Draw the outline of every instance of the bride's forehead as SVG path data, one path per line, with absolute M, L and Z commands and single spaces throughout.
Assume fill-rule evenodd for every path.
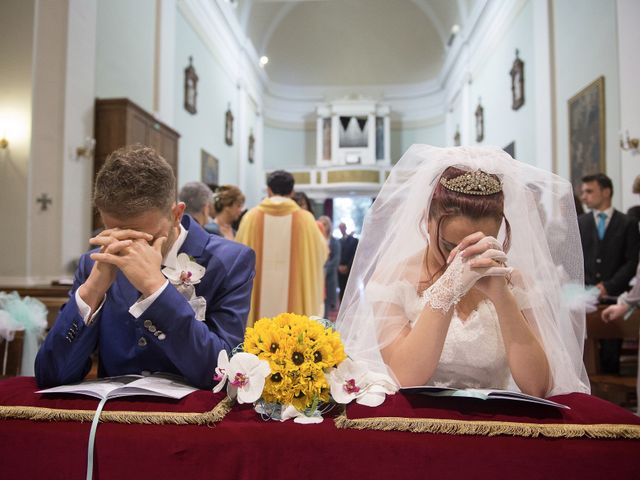
M 487 235 L 496 236 L 500 226 L 498 222 L 494 219 L 489 217 L 479 218 L 476 219 L 464 216 L 449 217 L 441 226 L 439 235 L 449 241 L 457 243 L 465 237 L 473 233 L 480 231 Z

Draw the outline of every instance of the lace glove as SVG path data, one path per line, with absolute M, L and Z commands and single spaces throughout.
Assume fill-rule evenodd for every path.
M 450 310 L 452 306 L 457 304 L 460 300 L 474 285 L 479 279 L 489 276 L 505 276 L 511 273 L 514 269 L 504 266 L 507 257 L 496 240 L 491 237 L 486 237 L 480 242 L 487 241 L 489 248 L 482 253 L 463 262 L 463 257 L 457 254 L 442 276 L 430 287 L 423 293 L 423 297 L 432 309 L 440 310 L 445 313 Z M 487 259 L 491 259 L 501 265 L 487 268 L 470 268 L 470 260 L 475 259 Z

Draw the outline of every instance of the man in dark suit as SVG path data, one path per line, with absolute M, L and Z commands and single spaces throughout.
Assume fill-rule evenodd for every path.
M 218 355 L 222 349 L 229 351 L 242 341 L 249 310 L 256 255 L 245 246 L 206 233 L 191 217 L 184 215 L 185 203 L 176 203 L 176 181 L 170 165 L 149 147 L 132 147 L 114 151 L 97 175 L 94 193 L 94 203 L 100 213 L 106 229 L 90 241 L 97 249 L 82 255 L 68 302 L 63 308 L 37 355 L 35 369 L 38 385 L 45 387 L 81 381 L 91 369 L 91 355 L 97 348 L 99 355 L 99 377 L 150 372 L 166 372 L 181 375 L 191 384 L 200 388 L 211 388 Z
M 614 209 L 611 204 L 613 193 L 613 186 L 610 178 L 603 174 L 582 177 L 581 199 L 591 211 L 579 216 L 578 220 L 583 248 L 585 275 L 585 284 L 594 285 L 599 289 L 601 301 L 606 301 L 621 294 L 629 289 L 629 283 L 635 274 L 638 263 L 638 257 L 640 245 L 640 234 L 637 221 Z M 601 354 L 603 373 L 617 373 L 619 369 L 619 353 L 621 341 L 616 340 L 603 343 Z
M 344 223 L 339 223 L 339 229 L 342 235 L 340 242 L 341 251 L 340 262 L 338 268 L 338 276 L 340 292 L 340 300 L 342 300 L 346 287 L 347 282 L 357 248 L 358 244 L 358 240 L 351 234 L 347 234 L 347 229 Z

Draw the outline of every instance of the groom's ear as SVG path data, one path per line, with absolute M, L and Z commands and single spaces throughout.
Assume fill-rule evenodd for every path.
M 174 205 L 171 210 L 171 216 L 173 223 L 177 225 L 181 222 L 182 217 L 186 208 L 186 204 L 183 202 L 179 202 L 175 204 Z

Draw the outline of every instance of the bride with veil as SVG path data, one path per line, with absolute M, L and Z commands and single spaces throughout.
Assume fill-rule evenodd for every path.
M 571 184 L 558 176 L 517 161 L 496 147 L 439 148 L 414 144 L 396 164 L 368 214 L 336 324 L 351 358 L 365 363 L 370 371 L 390 375 L 398 386 L 429 385 L 462 388 L 490 388 L 514 390 L 538 396 L 548 396 L 576 391 L 589 392 L 588 381 L 582 360 L 585 322 L 585 309 L 569 308 L 563 292 L 568 285 L 583 285 L 583 260 Z M 562 227 L 544 229 L 547 223 Z

